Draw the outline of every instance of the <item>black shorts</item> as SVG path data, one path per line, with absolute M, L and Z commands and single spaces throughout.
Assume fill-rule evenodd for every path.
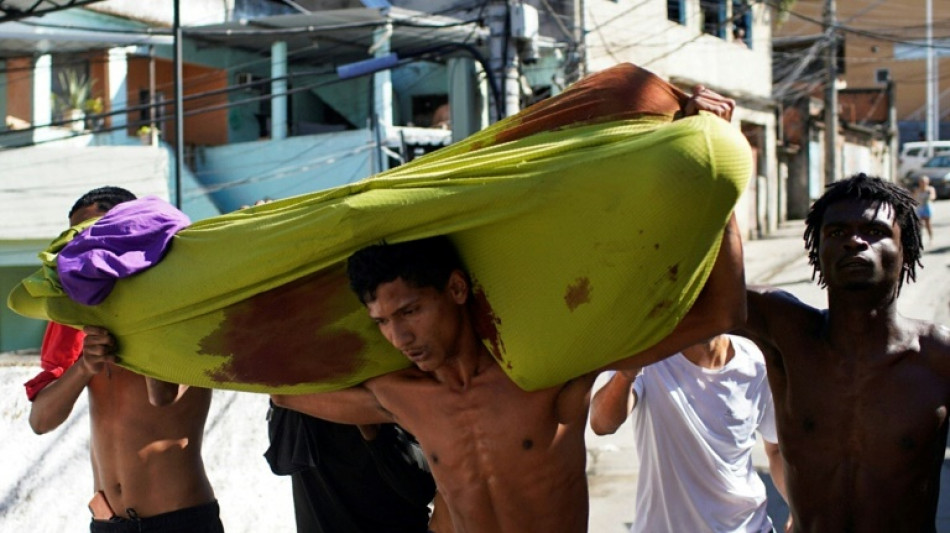
M 90 533 L 119 533 L 123 532 L 150 533 L 223 533 L 224 529 L 219 517 L 219 504 L 215 501 L 210 503 L 174 511 L 146 518 L 114 518 L 110 520 L 93 520 L 90 525 Z

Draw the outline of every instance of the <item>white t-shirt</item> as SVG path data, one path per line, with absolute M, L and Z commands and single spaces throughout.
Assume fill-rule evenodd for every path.
M 644 368 L 633 384 L 638 401 L 632 415 L 635 440 L 640 460 L 635 520 L 631 529 L 632 533 L 756 532 L 771 531 L 772 525 L 766 511 L 766 491 L 752 464 L 751 453 L 758 430 L 766 441 L 777 442 L 773 404 L 761 351 L 748 339 L 729 335 L 736 354 L 721 370 L 710 370 L 694 365 L 680 353 Z

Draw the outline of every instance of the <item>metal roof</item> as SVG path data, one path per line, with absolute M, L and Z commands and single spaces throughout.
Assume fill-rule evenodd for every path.
M 173 45 L 173 38 L 167 30 L 160 30 L 160 34 L 133 30 L 110 30 L 77 28 L 49 25 L 31 21 L 13 21 L 0 24 L 0 58 L 24 56 L 54 52 L 60 53 L 85 51 L 137 45 Z
M 86 5 L 101 1 L 100 0 L 0 0 L 0 23 L 11 21 L 34 16 L 41 16 L 53 12 Z
M 296 62 L 302 60 L 336 62 L 364 59 L 373 54 L 369 50 L 375 43 L 374 30 L 392 23 L 391 49 L 399 54 L 437 46 L 446 46 L 462 44 L 480 46 L 487 42 L 488 29 L 472 22 L 394 7 L 387 9 L 360 8 L 318 11 L 312 13 L 283 15 L 203 26 L 183 28 L 184 33 L 189 37 L 207 44 L 241 48 L 259 53 L 269 54 L 272 43 L 283 41 L 288 44 L 288 52 Z

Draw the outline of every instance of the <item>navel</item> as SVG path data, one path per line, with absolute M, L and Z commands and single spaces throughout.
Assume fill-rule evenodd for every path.
M 522 445 L 523 449 L 525 450 L 529 450 L 533 448 L 533 440 L 528 438 L 527 438 L 523 440 Z
M 431 461 L 433 464 L 437 464 L 439 463 L 439 459 L 437 455 L 435 454 L 431 454 Z

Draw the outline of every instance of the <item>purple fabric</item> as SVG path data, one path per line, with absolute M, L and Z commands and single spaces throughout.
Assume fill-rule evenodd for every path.
M 187 216 L 168 203 L 156 197 L 150 196 L 117 205 L 93 225 L 70 241 L 58 254 L 57 269 L 63 289 L 70 298 L 85 305 L 95 305 L 103 301 L 111 292 L 117 279 L 127 277 L 149 268 L 161 260 L 174 235 L 191 223 Z

